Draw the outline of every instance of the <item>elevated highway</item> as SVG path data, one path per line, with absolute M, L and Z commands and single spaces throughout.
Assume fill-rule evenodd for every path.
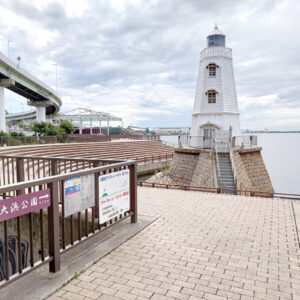
M 58 113 L 62 104 L 61 100 L 54 90 L 26 71 L 10 60 L 0 52 L 0 131 L 6 129 L 5 120 L 4 87 L 26 98 L 27 100 L 27 104 L 36 107 L 36 115 L 37 121 L 46 121 L 46 115 L 50 116 Z

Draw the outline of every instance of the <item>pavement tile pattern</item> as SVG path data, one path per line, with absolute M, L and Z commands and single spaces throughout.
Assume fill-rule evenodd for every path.
M 100 260 L 48 298 L 49 300 L 68 299 L 76 300 L 101 299 L 155 300 L 180 299 L 186 300 L 203 299 L 223 300 L 227 299 L 246 300 L 252 299 L 275 300 L 285 299 L 300 300 L 300 253 L 291 201 L 204 193 L 161 189 L 138 188 L 139 213 L 160 216 L 155 222 Z

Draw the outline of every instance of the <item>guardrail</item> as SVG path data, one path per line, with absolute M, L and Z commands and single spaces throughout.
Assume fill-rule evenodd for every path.
M 191 191 L 207 192 L 221 194 L 228 194 L 248 196 L 254 197 L 275 198 L 280 199 L 295 200 L 300 201 L 300 195 L 298 194 L 275 193 L 262 192 L 256 191 L 239 190 L 235 190 L 224 188 L 209 188 L 197 186 L 181 185 L 165 184 L 146 182 L 141 182 L 138 184 L 142 187 L 162 188 L 169 189 L 173 189 Z
M 137 162 L 142 164 L 142 163 L 146 164 L 149 163 L 153 163 L 162 161 L 166 161 L 170 159 L 173 159 L 174 155 L 173 153 L 167 153 L 165 154 L 161 154 L 149 156 L 141 158 L 138 158 L 138 157 L 135 159 Z
M 4 237 L 1 242 L 0 253 L 0 287 L 44 264 L 49 262 L 49 270 L 54 273 L 60 269 L 60 255 L 64 252 L 83 242 L 104 230 L 110 226 L 130 217 L 133 224 L 137 221 L 136 166 L 136 161 L 131 160 L 127 161 L 59 158 L 51 157 L 31 157 L 12 156 L 5 158 L 0 158 L 2 163 L 0 170 L 7 174 L 5 181 L 1 175 L 1 184 L 6 184 L 0 187 L 0 227 Z M 102 191 L 103 184 L 98 181 L 122 175 L 129 179 L 129 191 L 122 196 L 128 197 L 128 209 L 118 211 L 116 215 L 111 213 L 109 209 L 105 212 L 101 211 L 102 203 L 99 199 Z M 70 203 L 64 200 L 75 191 L 69 188 L 69 181 L 75 182 L 79 179 L 89 183 L 88 192 L 93 195 L 89 198 L 90 204 L 86 207 L 81 207 L 77 209 L 73 201 L 71 206 L 74 211 L 70 211 Z M 79 190 L 85 186 L 79 186 Z M 7 200 L 11 205 L 7 205 Z
M 233 138 L 230 142 L 230 135 L 229 130 L 228 132 L 218 133 L 215 134 L 211 137 L 203 136 L 196 136 L 184 135 L 178 136 L 178 144 L 181 145 L 188 145 L 186 146 L 202 149 L 212 149 L 216 146 L 219 151 L 228 151 L 231 142 L 231 147 L 248 147 L 257 146 L 257 136 L 253 135 L 248 135 L 231 137 Z
M 248 147 L 257 146 L 257 136 L 255 135 L 246 135 L 242 136 L 237 136 L 232 138 L 232 147 Z

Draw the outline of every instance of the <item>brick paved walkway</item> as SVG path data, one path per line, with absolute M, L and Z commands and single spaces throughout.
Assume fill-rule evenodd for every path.
M 273 299 L 300 299 L 300 272 L 299 259 L 300 251 L 298 247 L 291 203 L 287 200 L 277 200 L 170 190 L 145 188 L 138 188 L 139 213 L 161 215 L 158 220 L 92 266 L 77 278 L 71 281 L 48 299 L 141 299 L 217 299 Z

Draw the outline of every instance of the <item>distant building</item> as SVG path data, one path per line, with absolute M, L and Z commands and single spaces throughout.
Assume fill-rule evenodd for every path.
M 199 71 L 196 94 L 192 118 L 192 122 L 190 135 L 194 137 L 198 136 L 205 137 L 206 141 L 212 141 L 218 133 L 228 132 L 231 125 L 233 136 L 241 135 L 239 113 L 234 77 L 232 59 L 232 50 L 225 47 L 225 36 L 218 28 L 216 24 L 214 29 L 207 37 L 207 47 L 200 53 L 200 64 Z M 191 146 L 197 146 L 197 138 L 191 139 Z
M 190 129 L 189 127 L 155 127 L 151 130 L 157 134 L 172 134 L 176 135 L 181 134 L 185 134 L 189 133 Z

